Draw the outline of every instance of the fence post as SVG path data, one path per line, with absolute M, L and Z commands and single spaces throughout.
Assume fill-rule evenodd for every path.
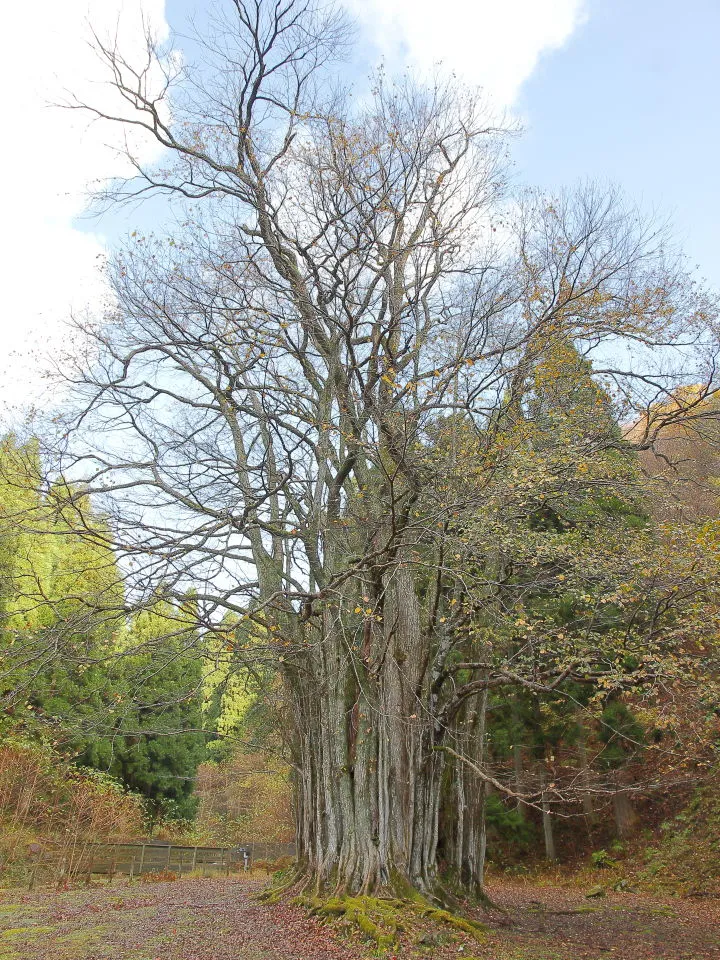
M 141 856 L 139 868 L 139 876 L 142 875 L 145 856 L 146 846 L 143 842 L 141 852 Z

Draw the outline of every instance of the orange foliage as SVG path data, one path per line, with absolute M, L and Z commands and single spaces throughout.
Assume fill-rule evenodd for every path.
M 216 838 L 216 842 L 231 845 L 254 841 L 288 843 L 294 841 L 294 831 L 291 801 L 290 770 L 281 760 L 259 753 L 246 753 L 239 751 L 227 760 L 217 764 L 205 763 L 198 768 L 196 791 L 200 799 L 197 820 L 197 829 Z
M 89 771 L 81 771 L 48 750 L 35 745 L 10 740 L 0 746 L 0 871 L 41 861 L 61 865 L 63 874 L 69 876 L 78 871 L 90 843 L 134 839 L 143 833 L 143 807 L 138 799 L 126 793 L 110 779 Z
M 663 403 L 655 404 L 626 430 L 625 439 L 647 449 L 639 449 L 638 457 L 644 473 L 651 482 L 648 500 L 653 517 L 662 521 L 693 521 L 705 518 L 716 518 L 719 513 L 718 501 L 720 493 L 716 478 L 720 475 L 720 430 L 717 425 L 720 412 L 717 395 L 708 393 L 701 385 L 683 387 Z

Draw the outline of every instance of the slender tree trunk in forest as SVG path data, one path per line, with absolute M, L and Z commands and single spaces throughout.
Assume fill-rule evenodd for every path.
M 454 778 L 456 789 L 455 807 L 456 821 L 455 838 L 452 847 L 452 855 L 451 864 L 456 874 L 460 876 L 462 870 L 465 847 L 465 821 L 467 808 L 466 789 L 466 772 L 465 765 L 458 763 L 454 769 Z
M 482 893 L 484 884 L 486 853 L 487 844 L 485 807 L 488 794 L 488 782 L 476 779 L 476 791 L 473 846 L 475 847 L 471 858 L 469 849 L 466 859 L 466 874 L 470 887 Z M 487 751 L 487 718 L 488 692 L 486 688 L 478 698 L 473 735 L 477 747 L 476 762 L 481 769 L 485 768 Z
M 547 795 L 547 782 L 544 768 L 541 764 L 540 769 L 540 779 L 542 822 L 545 853 L 545 858 L 549 861 L 553 862 L 557 860 L 554 836 L 553 822 Z
M 637 820 L 637 816 L 632 804 L 630 791 L 621 783 L 621 774 L 615 773 L 615 789 L 613 795 L 613 809 L 617 835 L 619 839 L 624 840 L 628 838 L 633 834 Z
M 590 790 L 592 780 L 588 756 L 587 743 L 587 732 L 582 724 L 579 739 L 579 748 L 580 770 L 582 789 L 582 802 L 583 812 L 588 830 L 591 832 L 596 820 L 595 812 L 592 797 Z
M 523 813 L 523 805 L 520 797 L 523 792 L 524 777 L 523 774 L 523 750 L 521 730 L 523 729 L 516 698 L 512 698 L 511 703 L 511 725 L 514 735 L 514 742 L 512 746 L 513 772 L 513 777 L 514 791 L 518 795 L 515 803 L 515 807 L 518 813 Z
M 470 762 L 455 758 L 450 766 L 452 787 L 448 795 L 450 807 L 449 814 L 444 823 L 443 847 L 449 864 L 454 870 L 463 886 L 479 895 L 483 892 L 487 840 L 485 806 L 488 794 L 488 784 L 476 771 L 484 769 L 486 762 L 486 721 L 488 697 L 486 690 L 471 700 L 463 711 L 462 718 L 455 736 L 457 746 L 461 756 Z
M 539 699 L 535 697 L 533 703 L 533 717 L 536 741 L 534 751 L 540 789 L 540 802 L 545 853 L 545 858 L 551 862 L 556 860 L 556 854 L 553 825 L 548 795 L 546 763 L 547 759 L 547 745 L 543 731 L 543 721 Z
M 523 791 L 523 766 L 522 747 L 519 743 L 515 743 L 512 748 L 513 758 L 513 765 L 514 787 L 515 793 L 519 795 L 516 801 L 516 810 L 521 813 L 523 812 L 523 804 L 520 798 Z

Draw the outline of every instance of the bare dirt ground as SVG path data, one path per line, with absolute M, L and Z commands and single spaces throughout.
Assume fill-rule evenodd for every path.
M 103 886 L 57 893 L 45 889 L 30 893 L 8 890 L 0 892 L 0 960 L 262 960 L 365 960 L 375 954 L 354 934 L 349 941 L 341 939 L 342 931 L 307 917 L 303 910 L 286 904 L 267 906 L 253 900 L 264 881 L 199 879 L 165 883 Z M 586 900 L 581 892 L 557 887 L 501 884 L 489 890 L 496 903 L 506 911 L 477 916 L 489 925 L 484 942 L 477 942 L 460 932 L 414 922 L 409 924 L 396 951 L 384 954 L 388 960 L 421 957 L 443 960 L 463 957 L 467 960 L 510 960 L 703 960 L 720 957 L 720 900 L 657 899 L 630 893 L 612 893 L 598 900 Z

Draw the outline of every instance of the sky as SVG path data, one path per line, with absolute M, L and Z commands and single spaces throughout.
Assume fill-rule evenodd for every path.
M 720 192 L 717 173 L 720 148 L 720 0 L 459 0 L 343 0 L 358 26 L 356 51 L 346 68 L 352 77 L 362 77 L 382 59 L 388 72 L 408 67 L 423 75 L 440 67 L 472 85 L 481 85 L 496 106 L 519 120 L 524 132 L 513 145 L 513 177 L 517 182 L 555 189 L 589 178 L 618 183 L 632 201 L 663 219 L 668 218 L 698 275 L 720 290 Z M 67 336 L 66 321 L 72 311 L 100 312 L 109 299 L 99 270 L 108 249 L 139 217 L 147 227 L 148 211 L 90 220 L 83 215 L 92 184 L 126 173 L 117 132 L 85 121 L 77 112 L 52 106 L 74 92 L 80 97 L 108 98 L 99 66 L 89 45 L 89 22 L 102 34 L 118 30 L 125 50 L 141 50 L 143 23 L 162 37 L 171 29 L 182 29 L 189 14 L 201 25 L 208 4 L 190 0 L 36 0 L 31 4 L 13 4 L 0 37 L 0 67 L 4 97 L 4 148 L 1 154 L 5 240 L 0 260 L 3 300 L 0 363 L 0 419 L 12 420 L 25 405 L 48 403 L 40 373 Z M 158 157 L 152 142 L 137 144 L 146 162 Z

